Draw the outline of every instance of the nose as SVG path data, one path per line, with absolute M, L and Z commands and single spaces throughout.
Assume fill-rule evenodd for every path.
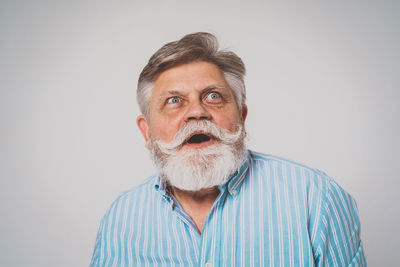
M 201 120 L 203 119 L 207 120 L 211 120 L 211 115 L 208 110 L 204 107 L 200 101 L 194 101 L 196 102 L 192 102 L 188 108 L 185 115 L 185 121 L 196 120 Z

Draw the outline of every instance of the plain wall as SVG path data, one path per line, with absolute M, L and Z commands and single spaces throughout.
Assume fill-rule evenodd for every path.
M 156 49 L 191 32 L 208 31 L 217 35 L 222 46 L 234 50 L 246 63 L 248 74 L 246 78 L 249 113 L 246 125 L 249 136 L 248 147 L 257 151 L 280 156 L 323 170 L 333 177 L 357 200 L 362 226 L 362 236 L 369 266 L 395 266 L 399 249 L 399 165 L 400 59 L 400 3 L 395 1 L 348 2 L 344 1 L 320 1 L 283 3 L 267 1 L 169 1 L 33 1 L 0 1 L 0 138 L 0 266 L 85 266 L 89 264 L 100 220 L 112 201 L 122 192 L 140 183 L 155 171 L 134 120 L 139 113 L 136 103 L 136 84 L 139 73 Z

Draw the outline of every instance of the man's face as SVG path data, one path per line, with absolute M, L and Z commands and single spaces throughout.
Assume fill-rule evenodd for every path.
M 189 121 L 200 120 L 207 120 L 230 132 L 237 131 L 237 124 L 243 124 L 247 113 L 247 109 L 244 105 L 240 113 L 232 90 L 225 79 L 223 74 L 219 68 L 213 64 L 207 62 L 199 61 L 178 66 L 167 70 L 160 74 L 155 81 L 150 100 L 149 107 L 150 112 L 148 118 L 142 115 L 138 117 L 137 122 L 140 129 L 145 138 L 147 147 L 150 148 L 151 144 L 150 140 L 159 140 L 164 142 L 168 142 L 172 141 L 179 129 Z M 181 149 L 193 149 L 206 147 L 218 141 L 212 139 L 197 140 L 194 142 L 186 142 Z

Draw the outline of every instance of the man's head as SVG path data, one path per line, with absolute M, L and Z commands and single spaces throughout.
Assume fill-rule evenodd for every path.
M 247 108 L 245 104 L 245 91 L 244 80 L 245 68 L 241 59 L 232 52 L 224 51 L 218 51 L 218 45 L 215 37 L 207 33 L 196 33 L 185 36 L 180 40 L 166 44 L 153 55 L 140 75 L 137 92 L 139 105 L 143 114 L 137 118 L 137 123 L 146 141 L 146 146 L 150 149 L 161 176 L 173 186 L 185 190 L 195 191 L 221 184 L 240 166 L 244 156 L 244 123 L 247 113 Z
M 226 80 L 229 84 L 234 92 L 239 109 L 245 104 L 246 98 L 246 93 L 244 81 L 245 71 L 245 66 L 241 59 L 233 52 L 224 50 L 219 50 L 217 39 L 212 34 L 201 32 L 186 35 L 180 40 L 168 43 L 158 50 L 150 59 L 148 63 L 141 72 L 138 83 L 137 96 L 137 100 L 142 114 L 149 115 L 149 103 L 154 82 L 161 73 L 166 70 L 187 63 L 199 61 L 209 62 L 217 66 L 222 72 Z

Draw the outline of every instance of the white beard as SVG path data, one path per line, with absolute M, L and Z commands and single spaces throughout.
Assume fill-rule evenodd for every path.
M 179 189 L 189 191 L 198 191 L 202 189 L 214 187 L 224 183 L 234 172 L 238 170 L 244 161 L 246 156 L 246 151 L 244 143 L 245 132 L 240 124 L 236 132 L 231 133 L 206 120 L 201 121 L 192 121 L 187 123 L 177 134 L 173 141 L 169 143 L 152 140 L 151 153 L 153 159 L 162 179 L 166 180 L 168 184 Z M 194 132 L 199 130 L 211 134 L 217 139 L 216 143 L 203 148 L 195 149 L 190 149 L 182 148 L 182 144 L 186 138 Z

